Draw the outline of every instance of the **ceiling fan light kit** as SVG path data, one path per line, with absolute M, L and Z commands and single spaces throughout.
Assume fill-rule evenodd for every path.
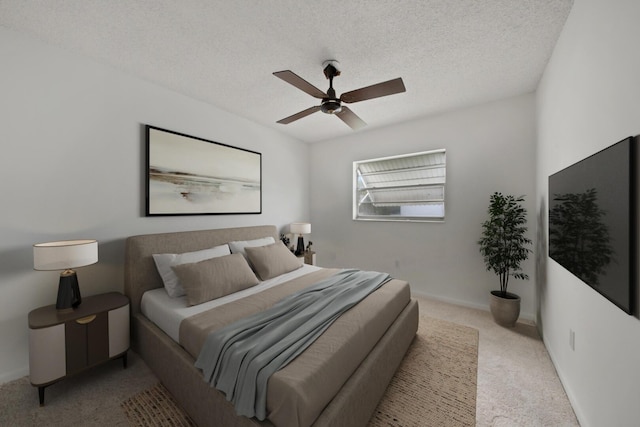
M 321 111 L 328 114 L 335 114 L 341 112 L 342 108 L 340 101 L 338 100 L 327 98 L 329 99 L 323 99 L 322 103 L 321 104 Z
M 327 60 L 322 63 L 325 77 L 329 80 L 329 88 L 326 93 L 316 87 L 289 70 L 274 72 L 275 76 L 316 98 L 321 99 L 321 104 L 307 109 L 278 121 L 277 123 L 287 124 L 307 116 L 318 111 L 336 116 L 355 131 L 363 127 L 367 124 L 352 111 L 341 103 L 352 103 L 395 94 L 406 91 L 403 81 L 399 78 L 365 87 L 344 93 L 338 98 L 333 87 L 333 78 L 340 75 L 339 62 L 335 60 Z

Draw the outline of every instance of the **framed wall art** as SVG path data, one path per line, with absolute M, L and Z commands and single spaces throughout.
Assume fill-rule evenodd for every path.
M 238 214 L 260 214 L 262 209 L 261 177 L 261 153 L 167 130 L 152 126 L 146 124 L 146 216 Z

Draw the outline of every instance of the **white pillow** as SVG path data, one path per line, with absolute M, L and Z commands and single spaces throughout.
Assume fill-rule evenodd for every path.
M 269 237 L 262 238 L 246 241 L 237 241 L 229 242 L 228 244 L 232 253 L 241 253 L 246 259 L 247 257 L 245 250 L 246 247 L 256 247 L 269 245 L 276 243 L 273 237 L 269 236 Z
M 219 257 L 231 254 L 229 246 L 226 244 L 203 250 L 179 254 L 152 254 L 158 271 L 163 281 L 165 289 L 170 297 L 175 298 L 185 295 L 185 291 L 180 282 L 178 277 L 171 267 L 177 265 L 189 263 L 194 263 L 208 259 Z

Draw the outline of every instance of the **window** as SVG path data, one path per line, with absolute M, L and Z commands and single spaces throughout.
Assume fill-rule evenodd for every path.
M 353 162 L 354 183 L 353 220 L 404 221 L 444 221 L 445 208 L 446 152 L 442 149 L 382 158 Z

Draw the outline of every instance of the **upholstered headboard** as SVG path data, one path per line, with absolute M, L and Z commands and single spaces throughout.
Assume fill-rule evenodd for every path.
M 276 226 L 271 225 L 177 232 L 132 236 L 126 239 L 124 274 L 124 291 L 131 301 L 131 314 L 137 314 L 140 310 L 140 301 L 145 291 L 164 286 L 156 268 L 152 255 L 162 253 L 181 253 L 201 250 L 233 241 L 255 239 L 270 236 L 277 240 L 279 238 Z

